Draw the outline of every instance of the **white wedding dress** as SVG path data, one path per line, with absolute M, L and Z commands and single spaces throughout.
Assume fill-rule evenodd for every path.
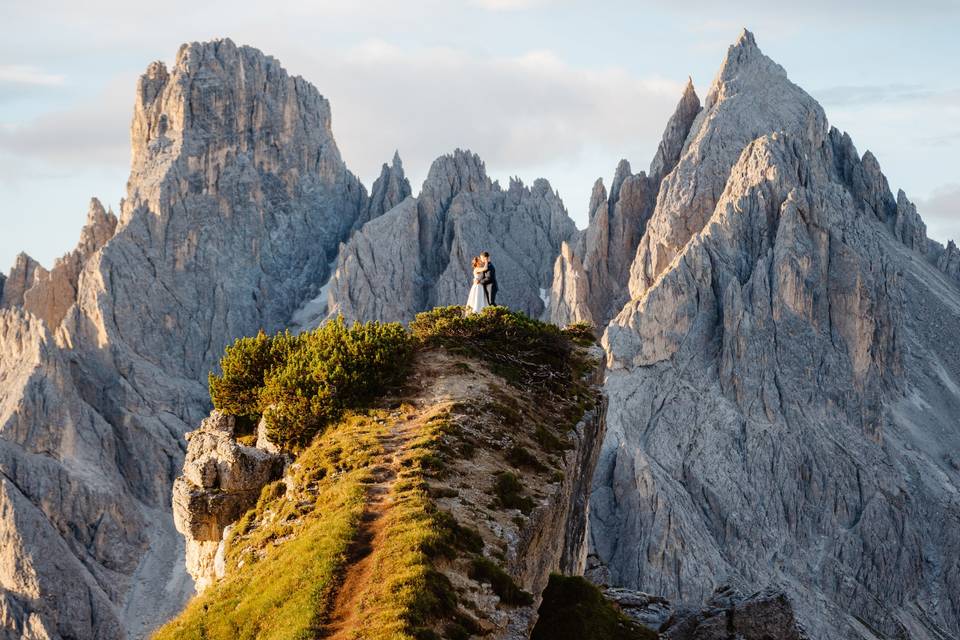
M 468 313 L 477 313 L 487 306 L 485 294 L 483 286 L 477 282 L 479 276 L 475 272 L 475 282 L 470 290 L 467 302 Z

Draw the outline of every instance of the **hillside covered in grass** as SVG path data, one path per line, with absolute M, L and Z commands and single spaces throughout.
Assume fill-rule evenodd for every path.
M 464 318 L 459 307 L 423 313 L 409 326 L 373 323 L 349 327 L 337 320 L 306 334 L 245 337 L 229 348 L 209 384 L 216 412 L 232 421 L 230 449 L 243 453 L 265 443 L 288 461 L 281 476 L 263 486 L 248 510 L 223 531 L 216 558 L 222 576 L 189 603 L 184 611 L 155 634 L 154 638 L 320 638 L 413 639 L 498 637 L 531 632 L 538 604 L 551 572 L 576 570 L 583 543 L 582 512 L 602 425 L 603 404 L 594 384 L 598 362 L 588 348 L 594 340 L 586 327 L 557 328 L 498 307 Z M 210 506 L 223 497 L 221 487 L 191 489 Z

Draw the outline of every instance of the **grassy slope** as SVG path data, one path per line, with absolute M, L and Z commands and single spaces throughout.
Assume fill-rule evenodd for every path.
M 381 452 L 378 436 L 385 429 L 371 417 L 351 416 L 328 431 L 301 455 L 292 476 L 295 490 L 279 496 L 275 485 L 266 486 L 257 507 L 240 520 L 233 530 L 228 561 L 228 577 L 191 601 L 183 613 L 156 633 L 155 640 L 233 638 L 290 639 L 312 637 L 323 625 L 331 603 L 337 578 L 343 567 L 348 547 L 356 534 L 365 503 L 365 482 L 369 480 L 371 463 Z
M 349 414 L 314 439 L 287 471 L 286 482 L 266 486 L 258 504 L 233 527 L 227 547 L 227 577 L 190 602 L 182 614 L 155 633 L 154 639 L 313 638 L 384 640 L 463 638 L 488 629 L 482 605 L 492 591 L 506 607 L 528 603 L 531 599 L 502 569 L 509 550 L 503 532 L 512 528 L 514 536 L 527 520 L 527 505 L 546 498 L 562 476 L 565 434 L 590 404 L 586 387 L 578 383 L 562 396 L 534 394 L 512 361 L 492 362 L 493 375 L 472 350 L 454 357 L 428 348 L 412 377 L 420 380 L 398 397 L 383 399 L 380 408 Z M 372 487 L 387 491 L 386 508 L 378 515 L 372 548 L 360 559 L 355 544 L 368 532 Z M 584 364 L 580 356 L 554 366 L 571 366 L 578 380 Z M 485 384 L 489 398 L 477 403 L 474 383 Z M 519 485 L 505 475 L 515 472 L 524 478 Z M 378 477 L 389 466 L 389 483 Z M 447 388 L 455 378 L 457 391 Z

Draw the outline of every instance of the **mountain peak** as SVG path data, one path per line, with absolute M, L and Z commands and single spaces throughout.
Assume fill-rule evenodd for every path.
M 756 41 L 753 33 L 744 27 L 741 31 L 734 46 L 751 46 L 756 47 Z
M 729 47 L 726 56 L 708 93 L 705 106 L 708 110 L 714 103 L 740 90 L 742 86 L 755 86 L 759 84 L 777 84 L 788 81 L 785 69 L 764 54 L 759 47 L 752 33 L 744 28 L 734 44 Z

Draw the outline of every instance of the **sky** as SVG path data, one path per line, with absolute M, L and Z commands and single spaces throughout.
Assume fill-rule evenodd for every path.
M 544 176 L 559 191 L 572 217 L 583 227 L 592 183 L 601 176 L 608 186 L 619 158 L 629 159 L 634 172 L 647 169 L 663 130 L 689 76 L 703 99 L 728 47 L 744 26 L 752 30 L 762 50 L 787 69 L 789 77 L 822 103 L 832 124 L 850 133 L 859 151 L 872 150 L 894 189 L 903 188 L 927 223 L 929 236 L 941 241 L 960 237 L 960 17 L 960 0 L 806 0 L 800 3 L 765 0 L 614 1 L 514 0 L 223 1 L 169 0 L 160 4 L 112 0 L 86 0 L 82 2 L 0 0 L 0 272 L 23 250 L 47 265 L 75 245 L 92 195 L 116 211 L 125 190 L 130 161 L 129 132 L 136 79 L 153 59 L 172 63 L 181 43 L 227 37 L 278 58 L 288 71 L 312 82 L 332 103 L 334 137 L 348 166 L 368 187 L 397 149 L 416 194 L 433 159 L 458 147 L 470 149 L 484 158 L 489 174 L 505 186 L 512 175 L 527 183 Z

